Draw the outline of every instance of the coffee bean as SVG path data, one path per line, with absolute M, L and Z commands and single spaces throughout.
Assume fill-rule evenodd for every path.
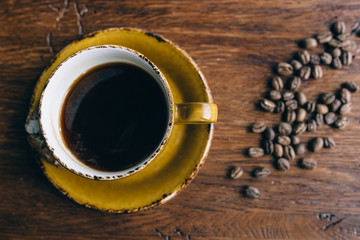
M 308 66 L 304 66 L 300 69 L 299 73 L 299 77 L 303 80 L 308 80 L 310 78 L 311 72 L 311 68 Z
M 298 104 L 296 100 L 292 99 L 293 100 L 287 100 L 285 103 L 286 108 L 288 111 L 292 111 L 297 109 L 298 108 Z
M 296 145 L 300 144 L 300 138 L 297 136 L 291 136 L 291 141 L 292 145 Z
M 254 158 L 258 157 L 262 157 L 264 154 L 264 150 L 262 148 L 258 147 L 251 147 L 250 149 L 249 147 L 248 154 L 249 156 Z
M 340 116 L 335 122 L 334 124 L 336 128 L 337 127 L 339 129 L 343 129 L 348 125 L 349 121 L 348 117 L 344 116 Z
M 351 103 L 347 103 L 343 105 L 342 105 L 339 111 L 340 114 L 343 115 L 344 115 L 350 112 L 352 108 L 352 104 Z
M 289 76 L 293 74 L 293 67 L 289 64 L 284 62 L 280 62 L 277 67 L 277 73 L 278 71 L 279 75 L 284 76 Z
M 296 100 L 297 100 L 299 105 L 302 106 L 307 102 L 307 100 L 306 95 L 302 92 L 296 92 Z
M 333 124 L 337 119 L 337 117 L 335 113 L 334 112 L 331 112 L 327 113 L 324 117 L 325 123 L 329 125 Z
M 246 197 L 254 199 L 259 197 L 260 193 L 258 189 L 252 186 L 246 186 L 243 191 L 243 192 L 245 196 Z
M 333 33 L 337 35 L 345 33 L 346 29 L 346 26 L 344 22 L 342 21 L 339 21 L 335 22 L 332 26 L 332 31 L 335 32 Z
M 350 51 L 355 50 L 357 46 L 355 41 L 353 40 L 347 39 L 349 40 L 346 40 L 340 44 L 341 49 L 344 51 Z
M 281 113 L 285 111 L 285 103 L 282 101 L 277 101 L 275 102 L 276 106 L 276 107 L 274 111 L 276 113 Z
M 284 146 L 284 151 L 283 155 L 286 159 L 290 160 L 294 160 L 296 156 L 295 152 L 292 146 L 288 145 L 289 146 Z
M 277 76 L 274 76 L 271 80 L 271 84 L 274 89 L 277 90 L 282 90 L 283 88 L 283 79 L 282 81 L 281 77 Z
M 283 146 L 280 144 L 276 143 L 274 146 L 274 155 L 277 157 L 282 157 L 283 155 Z
M 315 111 L 316 107 L 316 103 L 313 101 L 308 101 L 304 106 L 305 110 L 309 113 L 313 113 Z
M 286 135 L 286 136 L 290 135 L 292 131 L 292 127 L 291 124 L 290 124 L 286 122 L 281 122 L 283 123 L 280 123 L 278 127 L 278 131 L 280 134 L 281 135 Z
M 353 56 L 351 52 L 345 51 L 344 51 L 341 56 L 341 61 L 344 66 L 349 66 L 352 62 Z
M 269 169 L 266 167 L 260 167 L 256 168 L 253 172 L 253 176 L 257 178 L 261 178 L 269 176 L 271 173 L 270 169 Z
M 291 141 L 290 137 L 286 136 L 278 136 L 277 138 L 277 142 L 282 145 L 285 146 L 289 145 L 291 142 Z
M 295 135 L 299 135 L 305 132 L 307 128 L 307 125 L 303 122 L 299 122 L 301 123 L 296 123 L 293 127 L 293 134 Z
M 263 110 L 270 112 L 273 112 L 274 111 L 276 106 L 274 102 L 270 100 L 266 99 L 262 99 L 261 101 L 260 99 L 260 106 L 261 106 Z
M 351 81 L 347 81 L 349 82 L 344 82 L 342 85 L 342 87 L 347 89 L 352 92 L 356 92 L 358 89 L 358 87 L 356 83 Z
M 255 122 L 254 124 L 253 122 L 252 128 L 252 132 L 257 133 L 261 133 L 265 131 L 266 127 L 265 123 L 261 122 Z
M 311 55 L 310 59 L 310 63 L 314 65 L 319 65 L 321 60 L 319 55 Z
M 325 32 L 321 32 L 316 36 L 318 37 L 316 37 L 319 43 L 322 44 L 327 43 L 331 40 L 333 36 L 331 32 L 329 31 L 323 31 Z
M 339 58 L 341 55 L 341 49 L 339 48 L 335 48 L 330 51 L 332 52 L 330 52 L 333 58 Z
M 307 131 L 312 132 L 316 131 L 317 127 L 316 121 L 312 119 L 313 120 L 309 120 L 307 123 Z
M 272 154 L 274 151 L 274 145 L 272 141 L 270 140 L 264 140 L 263 143 L 263 149 L 265 154 Z
M 229 172 L 229 177 L 232 179 L 239 179 L 243 174 L 243 169 L 241 167 L 237 166 L 236 167 L 232 167 Z
M 340 92 L 340 99 L 343 104 L 351 102 L 351 94 L 349 90 L 345 88 L 342 88 Z
M 339 99 L 335 99 L 334 102 L 329 105 L 329 110 L 333 112 L 334 112 L 338 111 L 341 105 L 341 101 Z
M 324 142 L 324 147 L 327 148 L 334 148 L 336 145 L 334 140 L 332 139 L 334 138 L 329 137 L 325 137 L 323 138 Z
M 347 33 L 342 33 L 344 34 L 337 35 L 336 38 L 342 42 L 346 40 L 347 40 L 347 38 L 351 35 Z
M 329 46 L 335 48 L 336 48 L 340 47 L 342 42 L 338 40 L 333 38 L 334 39 L 331 39 L 328 43 Z
M 276 90 L 271 90 L 269 93 L 269 98 L 274 101 L 279 100 L 283 97 L 282 96 L 280 92 Z
M 322 114 L 317 113 L 315 116 L 315 119 L 317 126 L 322 126 L 324 123 L 324 118 Z
M 298 58 L 302 64 L 308 64 L 310 61 L 310 55 L 308 51 L 306 50 L 301 50 L 296 54 L 298 54 Z
M 332 63 L 332 55 L 326 52 L 325 52 L 321 54 L 320 57 L 321 61 L 325 64 L 328 65 Z
M 324 104 L 317 104 L 316 109 L 318 113 L 323 114 L 323 115 L 328 113 L 329 111 L 328 106 Z
M 272 140 L 271 141 L 275 139 L 276 135 L 274 130 L 271 128 L 266 128 L 266 129 L 263 133 L 264 138 L 268 140 Z
M 283 94 L 283 100 L 286 101 L 290 100 L 294 98 L 294 93 L 290 91 L 285 91 Z
M 295 91 L 300 87 L 301 83 L 301 78 L 296 76 L 295 76 L 291 78 L 289 82 L 289 90 L 294 91 Z
M 299 122 L 303 122 L 305 120 L 307 113 L 305 109 L 303 108 L 299 108 L 297 112 L 297 116 L 296 121 Z
M 306 151 L 306 147 L 304 143 L 301 143 L 295 146 L 295 151 L 297 155 L 301 155 L 305 153 Z
M 324 144 L 323 138 L 317 137 L 318 138 L 314 138 L 310 143 L 310 150 L 314 152 L 318 152 L 319 151 L 323 148 Z
M 300 164 L 302 168 L 311 170 L 316 168 L 317 164 L 317 162 L 311 158 L 303 158 L 302 160 L 301 158 Z
M 321 95 L 321 102 L 328 105 L 329 104 L 333 103 L 335 100 L 336 99 L 335 94 L 328 92 L 330 93 L 325 93 Z
M 303 44 L 304 48 L 308 49 L 312 49 L 317 47 L 318 43 L 317 45 L 317 40 L 314 38 L 307 38 L 303 40 Z
M 302 67 L 301 61 L 300 63 L 298 60 L 293 59 L 292 61 L 291 59 L 291 63 L 290 63 L 295 71 L 297 71 L 301 69 Z
M 282 171 L 285 171 L 289 169 L 290 167 L 289 161 L 287 159 L 283 158 L 279 158 L 277 161 L 277 168 Z
M 295 111 L 286 111 L 284 115 L 284 120 L 288 123 L 292 124 L 296 119 L 296 115 Z
M 342 68 L 342 64 L 340 59 L 338 58 L 334 58 L 332 64 L 333 68 L 337 69 L 341 69 Z
M 323 74 L 322 69 L 320 65 L 314 65 L 312 68 L 312 75 L 314 79 L 317 79 L 322 78 Z

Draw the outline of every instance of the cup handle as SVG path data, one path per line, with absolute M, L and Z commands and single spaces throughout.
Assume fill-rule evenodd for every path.
M 213 103 L 197 102 L 190 102 L 186 103 L 181 103 L 175 104 L 175 124 L 208 124 L 216 122 L 218 113 L 217 105 Z

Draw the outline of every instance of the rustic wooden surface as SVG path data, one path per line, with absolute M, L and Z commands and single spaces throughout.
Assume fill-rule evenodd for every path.
M 0 239 L 187 239 L 239 239 L 260 238 L 299 239 L 360 239 L 360 94 L 352 94 L 354 106 L 349 118 L 351 122 L 346 130 L 341 131 L 325 127 L 313 134 L 306 134 L 301 138 L 305 140 L 313 136 L 332 136 L 337 143 L 337 148 L 310 155 L 318 160 L 318 168 L 313 171 L 305 171 L 293 165 L 288 172 L 277 172 L 272 166 L 270 156 L 252 160 L 243 153 L 247 148 L 258 145 L 260 136 L 247 131 L 248 127 L 253 121 L 263 119 L 268 125 L 277 124 L 280 116 L 258 111 L 254 103 L 266 92 L 267 81 L 276 62 L 289 60 L 293 52 L 298 49 L 297 41 L 327 29 L 330 23 L 338 19 L 345 20 L 349 29 L 360 18 L 360 1 L 325 0 L 287 1 L 234 1 L 230 0 L 208 1 L 204 0 L 192 1 L 101 1 L 70 1 L 66 4 L 60 0 L 33 1 L 27 0 L 4 0 L 0 6 L 0 229 Z M 78 205 L 61 194 L 47 181 L 36 162 L 26 141 L 24 126 L 29 101 L 35 84 L 43 69 L 59 50 L 83 34 L 109 27 L 125 27 L 141 28 L 160 34 L 178 44 L 193 57 L 207 78 L 215 101 L 219 108 L 219 121 L 216 125 L 212 147 L 206 162 L 193 182 L 175 198 L 163 205 L 151 210 L 134 214 L 121 215 L 97 212 Z M 312 99 L 321 91 L 334 91 L 342 81 L 353 80 L 360 86 L 360 61 L 357 57 L 351 66 L 337 71 L 325 67 L 323 79 L 305 83 L 301 89 Z M 243 185 L 257 186 L 261 192 L 260 199 L 252 200 L 243 198 L 239 192 Z M 233 181 L 225 178 L 228 168 L 233 165 L 241 165 L 246 171 L 241 179 Z M 272 171 L 272 176 L 262 179 L 254 179 L 249 173 L 255 166 L 268 166 Z M 174 232 L 177 228 L 184 236 Z

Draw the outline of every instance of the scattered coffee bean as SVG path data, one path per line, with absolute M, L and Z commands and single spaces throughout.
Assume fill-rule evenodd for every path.
M 274 153 L 275 157 L 282 157 L 283 155 L 283 146 L 280 144 L 276 143 L 274 146 Z
M 328 113 L 329 111 L 328 106 L 324 104 L 317 104 L 316 109 L 318 113 L 323 114 L 323 115 Z
M 327 113 L 324 117 L 325 123 L 329 125 L 333 124 L 337 119 L 337 117 L 335 113 L 334 112 L 331 112 Z
M 262 99 L 261 101 L 260 99 L 260 106 L 261 106 L 263 110 L 270 112 L 273 112 L 275 110 L 276 106 L 274 102 L 270 100 L 266 99 Z
M 283 149 L 284 150 L 283 155 L 286 159 L 290 160 L 294 160 L 296 156 L 295 152 L 292 146 L 288 145 L 286 146 L 284 146 Z
M 296 145 L 300 144 L 300 138 L 297 136 L 291 136 L 291 141 L 292 145 Z
M 301 78 L 296 76 L 295 76 L 291 78 L 289 82 L 289 90 L 294 91 L 295 91 L 300 87 L 301 83 Z
M 340 114 L 343 115 L 344 115 L 350 112 L 352 108 L 352 104 L 351 103 L 347 103 L 343 105 L 342 105 L 339 111 Z
M 340 47 L 342 42 L 336 39 L 331 39 L 328 43 L 329 46 L 335 48 L 336 48 Z
M 286 108 L 288 111 L 292 111 L 297 109 L 298 108 L 298 104 L 296 100 L 292 99 L 293 100 L 287 100 L 285 103 Z
M 311 72 L 311 68 L 308 66 L 304 66 L 300 69 L 299 73 L 299 77 L 303 80 L 308 80 L 310 78 Z
M 290 164 L 288 160 L 284 158 L 279 158 L 277 161 L 277 168 L 282 171 L 285 171 L 289 169 L 290 168 Z
M 291 141 L 290 137 L 286 136 L 278 136 L 277 139 L 277 143 L 282 144 L 280 145 L 286 146 L 290 144 L 291 142 Z
M 308 49 L 312 49 L 317 47 L 318 43 L 317 45 L 317 40 L 313 38 L 306 38 L 305 40 L 304 38 L 303 44 L 304 48 Z
M 301 50 L 296 54 L 298 54 L 298 58 L 302 64 L 308 64 L 310 61 L 310 55 L 308 51 L 306 50 Z
M 340 99 L 343 104 L 351 102 L 351 94 L 349 90 L 345 88 L 342 88 L 340 92 Z
M 276 106 L 276 107 L 274 111 L 276 113 L 281 113 L 285 111 L 285 103 L 282 101 L 277 101 L 275 102 Z
M 303 122 L 298 123 L 294 124 L 293 129 L 293 134 L 295 135 L 299 135 L 305 132 L 307 128 L 307 125 Z
M 321 61 L 325 64 L 328 65 L 332 63 L 332 55 L 326 52 L 325 52 L 321 54 L 320 57 Z
M 338 35 L 335 37 L 342 42 L 346 40 L 350 35 L 351 34 L 345 33 Z
M 333 36 L 331 32 L 329 31 L 326 31 L 322 32 L 317 35 L 317 39 L 320 44 L 328 43 L 332 38 Z
M 280 134 L 281 135 L 286 135 L 286 136 L 290 135 L 292 131 L 292 127 L 291 124 L 290 124 L 286 122 L 281 122 L 283 123 L 280 123 L 278 127 L 278 131 Z
M 332 66 L 336 69 L 341 69 L 342 68 L 342 64 L 340 58 L 334 58 L 332 64 Z
M 274 130 L 271 128 L 266 128 L 264 132 L 263 133 L 264 138 L 268 140 L 272 140 L 271 141 L 275 139 L 276 135 Z
M 344 82 L 342 85 L 342 87 L 347 89 L 352 92 L 356 92 L 358 88 L 357 84 L 355 82 L 349 81 L 348 82 Z
M 334 148 L 336 145 L 334 140 L 332 139 L 334 138 L 329 137 L 325 137 L 323 138 L 324 142 L 324 147 L 327 148 Z
M 253 176 L 257 178 L 261 178 L 269 176 L 271 174 L 270 169 L 269 169 L 266 167 L 260 167 L 256 168 L 253 172 Z
M 257 133 L 261 133 L 265 131 L 266 127 L 265 123 L 261 122 L 255 122 L 254 124 L 253 122 L 252 128 L 252 132 Z
M 309 113 L 313 113 L 315 111 L 316 107 L 316 103 L 313 101 L 308 101 L 304 106 L 305 110 Z
M 310 150 L 314 152 L 318 152 L 319 151 L 323 148 L 324 144 L 323 138 L 317 137 L 313 139 L 310 143 Z
M 317 127 L 316 121 L 312 119 L 313 120 L 309 120 L 307 123 L 307 131 L 312 132 L 316 131 Z
M 311 170 L 316 168 L 317 164 L 317 162 L 311 158 L 303 158 L 302 160 L 301 158 L 300 164 L 302 168 Z
M 306 110 L 303 108 L 299 108 L 297 112 L 297 116 L 296 121 L 299 122 L 304 122 L 305 119 L 307 114 Z
M 317 126 L 322 126 L 324 123 L 324 118 L 322 114 L 317 113 L 315 116 L 315 119 Z
M 353 40 L 347 39 L 349 40 L 344 40 L 346 41 L 342 42 L 340 46 L 343 51 L 351 51 L 356 49 L 356 42 Z
M 339 35 L 345 33 L 346 29 L 346 26 L 344 22 L 342 21 L 338 21 L 334 23 L 331 28 L 333 29 L 331 30 L 335 33 L 333 34 Z
M 264 140 L 263 143 L 263 149 L 265 154 L 272 154 L 274 151 L 274 145 L 272 141 L 270 140 Z
M 248 152 L 249 156 L 254 158 L 263 156 L 264 154 L 264 150 L 262 148 L 258 147 L 253 147 L 249 148 Z
M 319 65 L 321 60 L 319 55 L 311 55 L 310 59 L 310 63 L 314 65 Z
M 348 125 L 349 121 L 348 117 L 344 116 L 340 116 L 335 122 L 334 124 L 337 128 L 342 129 L 343 129 Z
M 284 62 L 280 62 L 277 67 L 277 73 L 278 71 L 279 75 L 284 76 L 289 76 L 293 74 L 293 67 L 289 64 Z
M 329 110 L 333 112 L 334 112 L 338 111 L 341 105 L 341 101 L 339 99 L 335 99 L 334 102 L 329 105 Z
M 286 101 L 290 100 L 294 98 L 294 93 L 290 91 L 285 91 L 283 94 L 283 100 Z
M 229 172 L 229 177 L 232 179 L 239 179 L 243 174 L 243 169 L 241 167 L 237 166 L 236 167 L 232 167 Z
M 291 59 L 291 63 L 290 63 L 295 71 L 297 71 L 301 69 L 302 67 L 301 61 L 300 63 L 298 60 L 293 59 L 292 61 Z
M 314 65 L 312 68 L 312 75 L 314 79 L 317 79 L 322 78 L 323 74 L 322 69 L 320 65 Z
M 307 100 L 306 95 L 302 92 L 296 92 L 296 100 L 297 100 L 299 105 L 302 106 L 305 104 L 306 104 Z
M 283 79 L 282 81 L 281 77 L 277 76 L 274 76 L 271 80 L 271 84 L 274 89 L 277 90 L 282 90 L 283 88 Z
M 329 104 L 333 103 L 335 100 L 336 99 L 335 94 L 328 92 L 330 93 L 325 93 L 321 95 L 321 102 L 328 105 Z
M 295 146 L 295 151 L 297 155 L 301 155 L 305 153 L 306 151 L 306 147 L 304 143 L 301 143 Z
M 341 56 L 341 61 L 344 66 L 349 66 L 352 62 L 353 56 L 351 52 L 345 51 L 344 51 Z
M 269 98 L 274 101 L 279 100 L 282 98 L 282 95 L 279 91 L 275 90 L 271 90 L 269 93 Z
M 295 111 L 286 111 L 284 116 L 284 120 L 288 123 L 293 124 L 291 123 L 295 122 L 296 118 L 296 114 Z
M 333 58 L 339 58 L 341 55 L 341 49 L 339 48 L 335 48 L 331 50 L 331 54 Z
M 254 199 L 259 197 L 260 193 L 258 189 L 256 187 L 250 186 L 246 186 L 243 191 L 243 192 L 245 196 L 246 197 Z

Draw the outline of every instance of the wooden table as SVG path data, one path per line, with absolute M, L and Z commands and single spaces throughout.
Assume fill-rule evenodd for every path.
M 297 41 L 328 29 L 330 23 L 344 19 L 349 30 L 360 17 L 360 1 L 325 0 L 283 1 L 234 1 L 230 0 L 208 1 L 164 1 L 156 0 L 134 1 L 53 1 L 7 0 L 0 4 L 0 154 L 0 239 L 187 239 L 222 239 L 276 238 L 283 239 L 359 239 L 360 231 L 360 93 L 352 94 L 353 109 L 349 115 L 350 125 L 342 131 L 325 126 L 315 133 L 306 133 L 301 139 L 307 140 L 315 136 L 332 136 L 337 144 L 336 148 L 308 154 L 318 161 L 318 169 L 311 171 L 299 169 L 294 162 L 288 172 L 277 171 L 272 165 L 273 158 L 268 156 L 252 160 L 244 153 L 248 148 L 259 144 L 260 136 L 248 131 L 250 124 L 257 120 L 263 120 L 269 126 L 279 123 L 279 115 L 259 111 L 255 104 L 267 90 L 268 79 L 272 76 L 272 68 L 280 61 L 288 61 L 298 48 Z M 163 205 L 144 212 L 122 215 L 98 212 L 78 205 L 61 194 L 49 183 L 38 166 L 26 141 L 24 125 L 33 88 L 42 71 L 58 51 L 81 35 L 105 28 L 126 26 L 145 29 L 161 35 L 178 44 L 194 58 L 206 77 L 219 110 L 219 120 L 216 126 L 212 147 L 206 162 L 193 182 L 175 198 Z M 325 67 L 323 79 L 304 83 L 301 88 L 311 100 L 321 92 L 336 90 L 341 82 L 351 80 L 360 85 L 360 60 L 356 57 L 351 66 L 338 70 Z M 246 185 L 253 185 L 261 191 L 260 198 L 253 200 L 244 198 L 239 191 Z M 226 178 L 229 167 L 235 165 L 243 166 L 245 173 L 240 180 L 230 180 Z M 254 179 L 250 173 L 257 165 L 271 168 L 271 176 L 261 179 Z

